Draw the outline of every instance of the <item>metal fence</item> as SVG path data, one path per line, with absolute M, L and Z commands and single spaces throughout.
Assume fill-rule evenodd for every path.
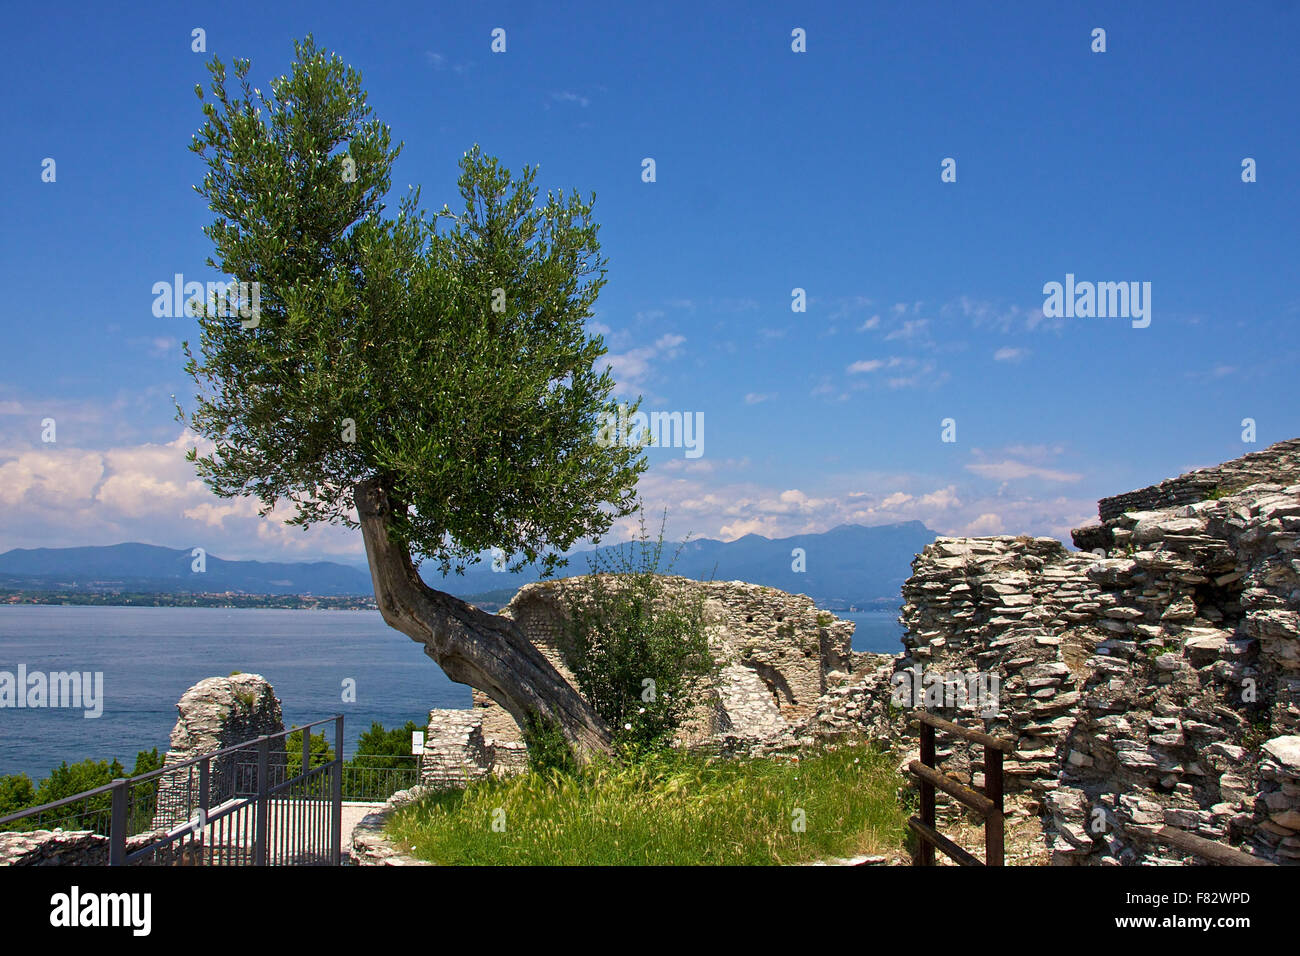
M 363 755 L 359 754 L 343 765 L 343 799 L 351 801 L 383 802 L 399 791 L 409 789 L 420 782 L 420 757 L 413 755 Z
M 87 792 L 0 818 L 0 830 L 34 831 L 58 828 L 83 834 L 86 862 L 114 865 L 340 865 L 342 851 L 343 717 L 339 715 L 288 731 L 262 737 L 131 778 L 121 779 Z M 334 723 L 334 758 L 310 754 L 311 727 Z M 286 745 L 290 734 L 301 731 L 303 751 L 292 776 Z

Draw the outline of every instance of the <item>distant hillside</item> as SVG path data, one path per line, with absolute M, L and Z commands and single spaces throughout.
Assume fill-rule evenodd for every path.
M 207 553 L 203 573 L 192 571 L 192 551 L 135 543 L 96 547 L 16 549 L 0 554 L 0 587 L 53 590 L 158 592 L 169 593 L 235 592 L 253 594 L 371 595 L 373 590 L 369 574 L 357 568 L 333 562 L 290 562 L 229 561 Z
M 898 603 L 902 582 L 909 576 L 911 559 L 936 536 L 920 522 L 872 527 L 844 525 L 827 532 L 773 540 L 752 534 L 728 543 L 706 538 L 687 543 L 671 572 L 696 579 L 741 580 L 808 595 L 828 610 Z M 294 563 L 227 560 L 208 554 L 204 573 L 193 572 L 191 550 L 128 543 L 102 547 L 16 549 L 0 554 L 0 588 L 35 590 L 119 591 L 185 594 L 223 592 L 275 595 L 372 595 L 372 584 L 367 570 L 335 562 Z M 484 605 L 505 603 L 518 587 L 538 579 L 536 571 L 494 572 L 485 562 L 461 575 L 438 576 L 428 564 L 422 571 L 430 585 L 463 597 L 478 596 Z M 588 573 L 595 551 L 584 551 L 571 556 L 563 575 Z M 803 548 L 805 572 L 793 570 L 795 548 Z M 667 544 L 665 561 L 677 545 Z
M 911 559 L 937 536 L 919 521 L 872 527 L 841 525 L 827 532 L 772 540 L 752 534 L 727 543 L 707 538 L 688 542 L 671 572 L 696 579 L 740 580 L 809 595 L 821 606 L 830 609 L 899 603 L 902 584 L 911 573 Z M 461 576 L 441 577 L 425 569 L 424 577 L 434 586 L 462 596 L 517 587 L 537 579 L 536 572 L 494 572 L 482 563 Z M 561 575 L 587 574 L 594 551 L 573 554 Z M 804 549 L 806 571 L 793 571 L 793 549 Z M 676 544 L 665 545 L 665 559 L 670 558 Z

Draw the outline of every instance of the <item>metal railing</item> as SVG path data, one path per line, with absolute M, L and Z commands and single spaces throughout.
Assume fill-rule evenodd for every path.
M 78 833 L 86 839 L 85 862 L 118 865 L 340 865 L 341 857 L 343 717 L 339 715 L 288 731 L 268 735 L 59 800 L 0 818 L 0 831 L 60 829 Z M 312 765 L 311 728 L 334 723 L 334 757 Z M 302 752 L 297 774 L 290 776 L 286 742 L 291 733 L 302 732 Z
M 375 802 L 385 801 L 398 791 L 409 789 L 420 782 L 420 755 L 369 755 L 359 754 L 343 765 L 343 779 L 342 788 L 344 800 Z
M 907 823 L 920 840 L 914 862 L 918 866 L 935 866 L 935 848 L 941 849 L 949 857 L 963 866 L 1003 866 L 1004 857 L 1003 755 L 1014 751 L 1015 743 L 1010 740 L 967 729 L 922 710 L 917 715 L 920 725 L 920 760 L 909 763 L 909 771 L 918 778 L 920 787 L 920 817 L 912 816 Z M 942 730 L 970 742 L 984 745 L 984 794 L 939 773 L 935 757 L 936 730 Z M 980 860 L 938 831 L 936 824 L 935 792 L 936 787 L 982 816 L 985 830 L 985 861 Z

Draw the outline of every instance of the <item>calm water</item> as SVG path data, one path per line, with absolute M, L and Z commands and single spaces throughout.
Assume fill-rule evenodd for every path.
M 87 720 L 79 709 L 0 709 L 0 775 L 24 771 L 37 780 L 63 761 L 119 758 L 130 772 L 137 751 L 156 747 L 164 753 L 177 715 L 176 702 L 184 691 L 205 677 L 229 675 L 233 670 L 264 675 L 281 700 L 286 725 L 307 723 L 339 713 L 345 714 L 345 754 L 350 755 L 360 734 L 376 720 L 391 728 L 412 719 L 422 724 L 430 707 L 469 707 L 469 688 L 450 682 L 418 644 L 384 624 L 378 612 L 259 609 L 0 606 L 0 669 L 13 673 L 21 662 L 30 671 L 103 671 L 103 716 Z M 342 703 L 342 683 L 346 677 L 356 680 L 356 703 Z
M 346 755 L 352 754 L 359 734 L 377 720 L 388 728 L 426 719 L 430 707 L 469 707 L 470 689 L 449 681 L 416 643 L 385 625 L 377 612 L 249 609 L 0 606 L 0 670 L 15 672 L 20 663 L 31 671 L 102 671 L 104 678 L 102 717 L 87 720 L 79 709 L 0 709 L 0 775 L 23 772 L 38 780 L 63 761 L 119 758 L 130 772 L 137 751 L 156 747 L 163 753 L 177 716 L 176 702 L 184 691 L 203 678 L 239 671 L 261 674 L 271 682 L 282 704 L 286 725 L 303 724 L 342 712 L 345 716 Z M 857 623 L 853 649 L 889 653 L 901 650 L 895 612 L 841 613 Z M 342 683 L 346 677 L 356 679 L 356 703 L 342 703 Z
M 903 629 L 897 620 L 899 611 L 837 612 L 836 616 L 846 620 L 854 621 L 857 625 L 853 639 L 853 650 L 864 651 L 876 653 L 895 654 L 904 650 L 901 640 Z

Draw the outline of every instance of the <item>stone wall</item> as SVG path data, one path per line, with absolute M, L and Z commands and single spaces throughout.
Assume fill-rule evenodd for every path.
M 94 831 L 53 829 L 0 833 L 0 866 L 108 866 L 110 857 L 109 838 Z M 200 865 L 195 844 L 161 846 L 156 852 L 132 865 L 142 866 L 183 866 Z M 135 852 L 165 835 L 162 830 L 126 838 L 126 854 Z
M 1099 516 L 1103 524 L 1114 521 L 1127 512 L 1149 511 L 1195 503 L 1220 490 L 1234 491 L 1259 482 L 1290 484 L 1300 482 L 1300 439 L 1290 439 L 1215 466 L 1195 470 L 1142 489 L 1101 499 L 1098 506 Z
M 164 768 L 264 736 L 284 731 L 281 705 L 269 683 L 262 676 L 254 674 L 236 674 L 228 677 L 208 677 L 187 690 L 178 701 L 178 719 L 170 735 L 170 747 L 164 762 Z M 155 828 L 166 829 L 187 822 L 198 805 L 198 776 L 197 767 L 162 775 L 159 783 L 157 807 L 153 823 Z M 244 781 L 239 780 L 239 766 L 255 758 L 255 751 L 250 748 L 246 753 L 229 755 L 212 762 L 210 773 L 211 806 L 229 798 Z M 276 779 L 276 769 L 285 767 L 286 757 L 282 740 L 271 751 L 272 780 Z
M 164 768 L 265 735 L 284 731 L 280 702 L 269 683 L 258 674 L 239 674 L 205 679 L 187 690 L 178 701 L 178 719 L 172 731 Z M 101 866 L 109 864 L 109 837 L 87 830 L 65 830 L 57 828 L 0 833 L 0 866 Z M 128 854 L 160 839 L 171 829 L 189 821 L 199 804 L 198 769 L 189 768 L 160 776 L 151 831 L 126 838 Z M 236 785 L 236 763 L 230 756 L 213 761 L 210 770 L 211 805 L 228 798 Z M 194 843 L 164 846 L 145 860 L 142 865 L 198 865 Z M 282 745 L 271 750 L 272 774 L 287 761 Z M 256 753 L 250 750 L 241 763 Z
M 815 715 L 821 695 L 850 676 L 855 661 L 850 645 L 855 624 L 818 610 L 810 598 L 741 582 L 699 582 L 679 577 L 664 578 L 669 594 L 697 594 L 703 597 L 707 632 L 721 678 L 703 691 L 707 703 L 686 720 L 679 744 L 736 750 L 777 738 Z M 431 710 L 421 781 L 427 786 L 455 786 L 490 773 L 508 774 L 525 768 L 528 754 L 519 727 L 507 711 L 475 688 L 471 710 Z M 525 585 L 501 613 L 517 621 L 525 633 L 566 679 L 574 680 L 558 647 L 566 606 L 565 589 L 584 586 L 585 576 Z
M 953 699 L 927 702 L 926 709 L 1018 741 L 1005 766 L 1012 818 L 1035 818 L 1053 862 L 1060 864 L 1193 862 L 1148 838 L 1161 824 L 1173 825 L 1281 864 L 1300 860 L 1300 509 L 1300 485 L 1259 483 L 1229 494 L 1154 511 L 1126 512 L 1108 520 L 1112 546 L 1105 556 L 1068 551 L 1053 538 L 940 538 L 918 556 L 904 591 L 905 651 L 828 694 L 810 728 L 821 737 L 858 731 L 891 740 L 913 758 L 917 730 L 906 709 L 890 705 L 895 682 L 920 670 L 936 677 L 996 676 L 1001 687 L 995 712 L 986 720 L 975 703 Z M 954 746 L 941 752 L 944 769 L 963 781 L 983 784 L 980 752 Z M 1160 500 L 1137 492 L 1127 500 Z M 1279 473 L 1293 475 L 1291 457 Z

